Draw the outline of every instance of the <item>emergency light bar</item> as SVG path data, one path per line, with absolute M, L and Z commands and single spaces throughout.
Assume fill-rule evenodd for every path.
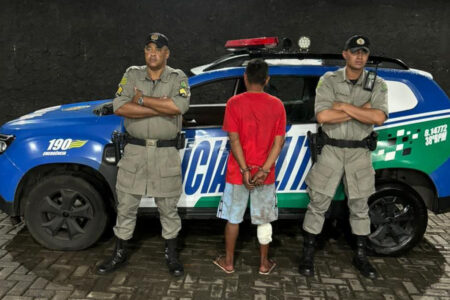
M 230 40 L 226 42 L 225 47 L 229 50 L 240 48 L 273 48 L 277 46 L 278 44 L 278 37 L 261 37 L 257 38 L 244 39 L 234 40 Z

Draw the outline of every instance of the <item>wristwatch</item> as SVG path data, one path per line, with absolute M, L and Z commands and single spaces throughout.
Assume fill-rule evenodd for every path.
M 144 100 L 142 96 L 140 98 L 139 97 L 137 101 L 138 105 L 143 106 L 144 104 Z

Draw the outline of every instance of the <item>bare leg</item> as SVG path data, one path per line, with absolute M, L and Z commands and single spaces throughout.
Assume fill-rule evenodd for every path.
M 225 246 L 226 254 L 225 258 L 218 261 L 218 263 L 226 269 L 230 271 L 234 269 L 234 253 L 236 242 L 239 232 L 239 224 L 234 224 L 227 222 L 226 226 L 225 227 Z
M 274 262 L 270 261 L 268 258 L 269 244 L 265 244 L 267 245 L 260 245 L 260 254 L 261 258 L 260 262 L 260 266 L 259 270 L 262 272 L 267 272 L 272 266 Z

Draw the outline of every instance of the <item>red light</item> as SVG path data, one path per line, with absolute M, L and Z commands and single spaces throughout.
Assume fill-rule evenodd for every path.
M 258 48 L 262 47 L 271 48 L 276 47 L 278 44 L 278 37 L 260 37 L 258 38 L 243 39 L 237 40 L 230 40 L 226 42 L 225 47 L 226 48 Z

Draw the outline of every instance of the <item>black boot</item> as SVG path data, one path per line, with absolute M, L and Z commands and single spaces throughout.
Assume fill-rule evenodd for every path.
M 115 271 L 117 269 L 125 264 L 128 258 L 127 241 L 116 237 L 116 243 L 114 251 L 112 257 L 105 261 L 100 265 L 97 268 L 97 273 L 100 274 L 104 274 Z
M 368 259 L 366 254 L 367 250 L 366 248 L 367 244 L 367 237 L 365 236 L 358 236 L 357 234 L 356 239 L 356 251 L 355 255 L 353 259 L 353 265 L 359 270 L 362 275 L 368 278 L 372 279 L 376 279 L 377 277 L 377 273 L 375 269 L 370 263 Z
M 166 240 L 165 255 L 166 262 L 170 273 L 175 276 L 180 276 L 184 275 L 184 269 L 182 264 L 179 260 L 178 258 L 177 247 L 177 238 L 172 238 L 174 239 L 170 239 Z
M 304 234 L 304 242 L 303 255 L 300 262 L 299 269 L 299 273 L 305 276 L 314 276 L 314 255 L 316 239 L 316 235 L 314 234 L 309 233 L 305 231 Z

